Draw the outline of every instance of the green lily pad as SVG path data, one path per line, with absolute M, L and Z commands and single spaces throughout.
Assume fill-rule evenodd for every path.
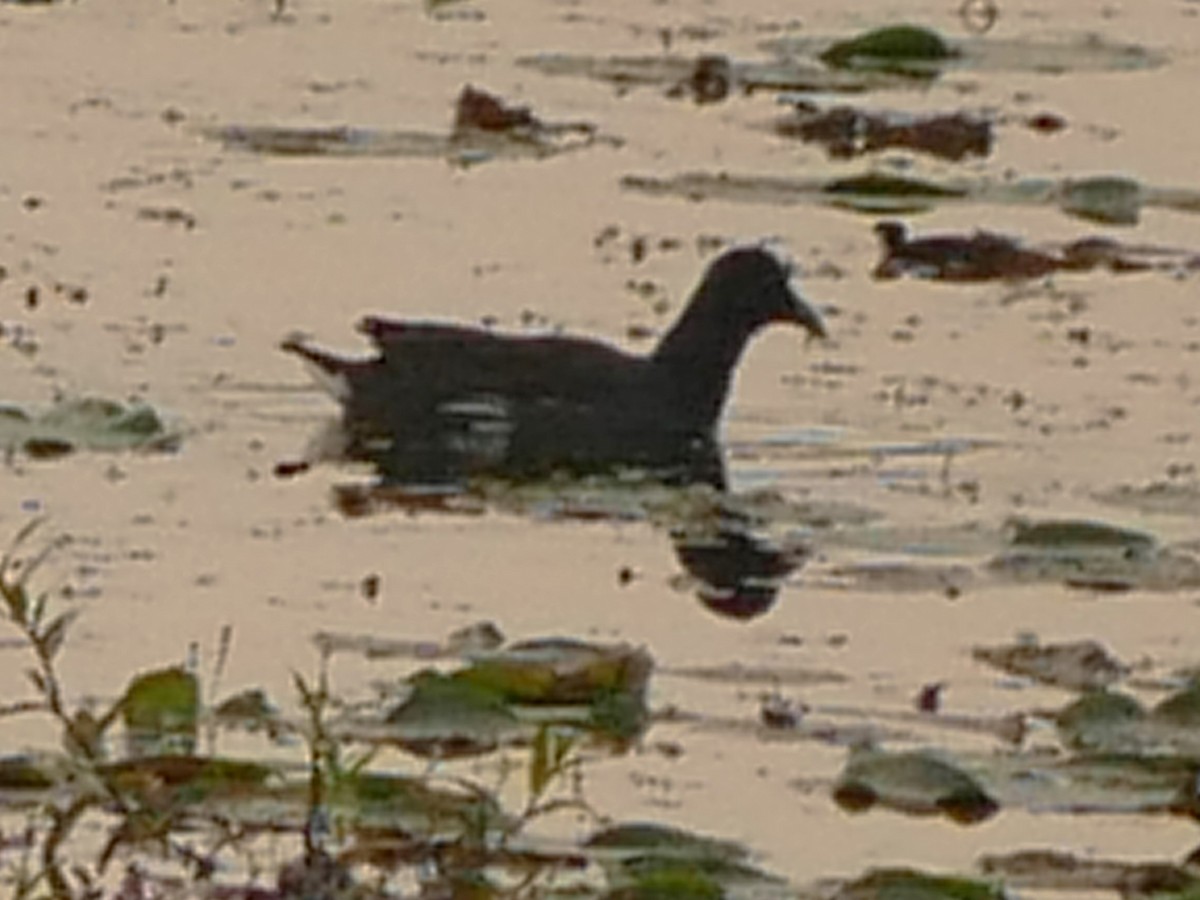
M 1002 900 L 1007 896 L 1001 884 L 953 876 L 935 875 L 907 868 L 887 868 L 873 870 L 859 878 L 841 885 L 834 896 L 835 900 Z
M 653 823 L 627 823 L 607 828 L 596 833 L 582 845 L 586 855 L 600 864 L 613 891 L 609 897 L 695 897 L 722 896 L 732 889 L 744 889 L 758 897 L 784 885 L 782 880 L 753 866 L 748 848 L 735 842 L 699 835 L 680 829 Z
M 987 563 L 988 572 L 1003 580 L 1019 582 L 1056 581 L 1072 586 L 1102 591 L 1148 590 L 1167 591 L 1187 589 L 1200 585 L 1200 559 L 1183 551 L 1160 546 L 1156 538 L 1146 533 L 1089 520 L 1050 520 L 1038 522 L 1015 519 L 1009 521 L 1009 549 L 995 556 Z
M 1193 589 L 1200 585 L 1200 560 L 1190 554 L 1164 549 L 1145 554 L 1124 550 L 1101 552 L 1076 549 L 1051 552 L 1039 550 L 1016 550 L 1000 554 L 987 562 L 987 570 L 998 579 L 1017 583 L 1058 582 L 1074 587 L 1104 592 L 1117 592 L 1133 590 L 1174 591 Z
M 1006 645 L 974 648 L 972 652 L 974 658 L 1012 674 L 1028 677 L 1040 682 L 1074 690 L 1087 691 L 1105 688 L 1118 681 L 1127 674 L 1128 668 L 1115 658 L 1098 642 L 1091 640 L 1046 644 L 1023 642 Z
M 512 703 L 535 704 L 590 704 L 597 696 L 617 692 L 640 696 L 645 692 L 654 661 L 644 650 L 626 645 L 600 645 L 566 638 L 550 638 L 515 643 L 502 650 L 475 654 L 469 667 L 459 672 L 456 677 L 468 683 L 488 688 Z
M 927 54 L 939 54 L 938 40 L 944 44 L 946 55 L 938 59 L 913 60 L 910 65 L 918 72 L 973 71 L 1022 71 L 1056 75 L 1065 73 L 1142 71 L 1164 66 L 1168 61 L 1166 54 L 1137 45 L 1113 42 L 1095 34 L 1071 35 L 1042 39 L 1023 38 L 1003 39 L 990 36 L 964 39 L 940 38 L 937 34 L 924 35 L 914 32 L 910 40 L 915 51 L 924 48 Z M 806 35 L 780 38 L 765 41 L 762 48 L 789 61 L 818 58 L 840 43 L 851 43 L 828 36 Z M 901 32 L 897 42 L 902 49 L 905 35 Z M 884 28 L 881 40 L 888 38 Z
M 195 675 L 181 667 L 172 667 L 139 675 L 131 681 L 119 703 L 126 734 L 127 750 L 130 756 L 154 756 L 173 753 L 191 754 L 195 750 L 200 702 L 199 684 Z
M 331 812 L 340 820 L 353 827 L 395 831 L 422 836 L 480 834 L 487 829 L 501 830 L 512 823 L 493 797 L 481 792 L 469 792 L 440 788 L 427 779 L 380 773 L 360 773 L 338 777 L 331 786 L 329 800 Z
M 179 434 L 168 430 L 155 409 L 142 403 L 126 404 L 97 397 L 63 398 L 44 411 L 33 413 L 12 405 L 0 407 L 0 446 L 11 451 L 22 451 L 34 458 L 51 458 L 82 450 L 116 451 L 121 450 L 170 451 L 177 449 L 180 439 Z
M 621 180 L 622 188 L 657 196 L 676 196 L 695 201 L 710 199 L 727 201 L 789 205 L 804 202 L 822 203 L 873 215 L 883 212 L 895 214 L 917 212 L 933 208 L 937 203 L 967 199 L 969 188 L 917 178 L 873 173 L 829 180 L 780 176 L 741 175 L 725 172 L 690 172 L 668 177 L 626 175 Z
M 1192 213 L 1200 212 L 1200 190 L 1146 186 L 1120 176 L 1055 179 L 1029 177 L 1010 181 L 960 177 L 946 181 L 881 173 L 826 180 L 819 178 L 695 171 L 666 176 L 629 174 L 620 179 L 623 188 L 654 196 L 671 196 L 692 201 L 715 200 L 787 206 L 807 202 L 833 206 L 870 215 L 924 212 L 951 203 L 970 201 L 993 204 L 1054 206 L 1068 215 L 1118 224 L 1130 224 L 1129 209 L 1136 199 L 1138 209 L 1154 207 Z
M 979 860 L 978 867 L 983 873 L 1001 879 L 1008 887 L 1045 891 L 1082 891 L 1091 892 L 1110 891 L 1125 897 L 1178 895 L 1181 891 L 1196 890 L 1197 878 L 1183 867 L 1169 862 L 1130 862 L 1125 860 L 1096 858 L 1058 850 L 1034 849 L 998 854 L 987 854 Z
M 1104 690 L 1097 690 L 1085 694 L 1059 711 L 1055 723 L 1063 743 L 1070 747 L 1081 750 L 1117 750 L 1137 745 L 1137 726 L 1145 720 L 1146 711 L 1136 699 L 1125 694 Z
M 1134 225 L 1138 222 L 1143 201 L 1143 188 L 1136 180 L 1121 176 L 1103 176 L 1078 179 L 1066 179 L 1062 184 L 1060 206 L 1064 212 L 1087 220 L 1105 224 Z
M 940 71 L 937 64 L 960 55 L 939 34 L 927 28 L 905 24 L 876 29 L 853 38 L 837 42 L 821 53 L 819 58 L 830 67 L 875 70 L 920 77 L 933 77 Z
M 1018 547 L 1033 547 L 1055 550 L 1071 548 L 1113 548 L 1146 551 L 1151 549 L 1158 543 L 1154 537 L 1146 533 L 1092 520 L 1053 520 L 1035 521 L 1014 517 L 1006 522 L 1010 532 L 1009 543 Z
M 1164 699 L 1152 709 L 1151 716 L 1155 721 L 1181 728 L 1200 728 L 1200 680 L 1193 680 L 1191 683 Z
M 853 751 L 833 790 L 834 800 L 847 812 L 863 812 L 876 805 L 913 815 L 943 815 L 960 824 L 974 824 L 990 818 L 999 808 L 997 803 L 974 777 L 950 760 L 926 751 L 889 752 L 881 750 L 860 748 Z
M 989 789 L 1006 808 L 1023 808 L 1033 812 L 1116 814 L 1191 814 L 1196 807 L 1194 787 L 1199 767 L 1194 756 L 1130 750 L 1117 752 L 1089 752 L 1064 758 L 1035 754 L 1005 756 L 996 754 L 964 761 L 976 776 L 986 780 Z
M 654 869 L 635 879 L 632 884 L 610 892 L 605 895 L 606 900 L 721 900 L 726 892 L 715 878 L 690 866 L 674 866 Z
M 408 678 L 409 695 L 386 717 L 390 738 L 409 751 L 423 756 L 448 757 L 476 755 L 493 751 L 503 742 L 523 732 L 521 724 L 506 698 L 494 688 L 460 677 L 425 671 Z

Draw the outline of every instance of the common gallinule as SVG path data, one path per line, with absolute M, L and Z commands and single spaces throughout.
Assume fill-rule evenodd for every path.
M 906 226 L 899 221 L 888 220 L 877 223 L 874 229 L 880 240 L 883 257 L 872 273 L 876 279 L 893 279 L 905 274 L 926 278 L 950 281 L 1018 280 L 1043 277 L 1061 268 L 1061 260 L 1040 251 L 1023 247 L 1014 238 L 984 230 L 977 230 L 970 235 L 944 234 L 910 238 Z
M 796 323 L 815 336 L 826 335 L 820 315 L 790 286 L 791 267 L 766 246 L 729 249 L 711 264 L 682 314 L 650 355 L 633 355 L 601 341 L 582 337 L 505 335 L 477 327 L 365 317 L 358 328 L 376 344 L 377 354 L 367 359 L 346 358 L 312 346 L 302 337 L 289 337 L 281 347 L 304 358 L 343 408 L 339 431 L 340 455 L 375 463 L 387 479 L 408 482 L 442 482 L 479 474 L 537 478 L 559 470 L 577 473 L 625 467 L 644 469 L 667 481 L 707 481 L 723 485 L 723 469 L 715 435 L 735 367 L 748 340 L 762 327 L 778 322 Z

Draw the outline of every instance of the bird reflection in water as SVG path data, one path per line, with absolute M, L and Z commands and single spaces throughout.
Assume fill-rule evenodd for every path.
M 783 581 L 804 563 L 809 554 L 808 547 L 797 543 L 781 543 L 754 532 L 750 524 L 740 517 L 725 516 L 713 527 L 701 530 L 677 529 L 671 534 L 677 559 L 695 582 L 696 596 L 709 611 L 727 618 L 745 620 L 756 618 L 768 612 L 775 605 Z

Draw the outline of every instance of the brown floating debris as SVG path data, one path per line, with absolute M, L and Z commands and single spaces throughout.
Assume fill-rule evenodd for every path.
M 519 130 L 537 131 L 545 127 L 527 106 L 515 106 L 507 104 L 499 97 L 467 84 L 457 98 L 454 128 L 456 134 L 471 128 L 489 132 L 503 132 Z
M 869 113 L 844 104 L 820 111 L 805 103 L 796 104 L 793 114 L 778 121 L 774 129 L 780 135 L 822 145 L 832 158 L 849 159 L 867 153 L 895 148 L 907 149 L 958 162 L 969 156 L 985 157 L 991 152 L 993 141 L 992 124 L 989 120 L 962 113 L 937 114 L 923 117 L 894 112 Z
M 1053 134 L 1066 129 L 1067 125 L 1066 119 L 1060 115 L 1050 112 L 1041 112 L 1031 116 L 1024 120 L 1024 124 L 1031 130 L 1044 134 Z
M 939 682 L 928 683 L 922 687 L 914 699 L 914 705 L 919 712 L 934 714 L 940 712 L 941 702 L 941 696 L 946 686 L 945 682 Z
M 269 125 L 220 125 L 201 128 L 203 136 L 220 141 L 228 148 L 269 155 L 291 156 L 445 158 L 454 163 L 467 164 L 499 158 L 544 157 L 587 146 L 602 140 L 619 145 L 616 139 L 599 135 L 595 126 L 585 122 L 546 122 L 536 116 L 529 107 L 512 105 L 486 91 L 466 85 L 457 97 L 453 127 L 449 135 L 410 130 L 392 130 L 343 126 L 296 127 Z

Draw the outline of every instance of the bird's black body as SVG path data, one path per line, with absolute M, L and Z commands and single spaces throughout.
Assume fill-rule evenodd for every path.
M 346 456 L 374 461 L 388 477 L 403 481 L 447 480 L 479 473 L 531 478 L 562 470 L 578 473 L 622 467 L 648 468 L 667 480 L 723 482 L 716 428 L 737 362 L 747 341 L 760 328 L 776 321 L 792 321 L 819 335 L 824 333 L 819 317 L 788 285 L 789 270 L 771 253 L 760 248 L 731 250 L 712 264 L 683 314 L 650 356 L 633 355 L 598 340 L 561 336 L 513 336 L 471 327 L 367 317 L 359 327 L 378 347 L 378 356 L 361 361 L 337 357 L 292 338 L 283 345 L 313 363 L 341 402 Z

